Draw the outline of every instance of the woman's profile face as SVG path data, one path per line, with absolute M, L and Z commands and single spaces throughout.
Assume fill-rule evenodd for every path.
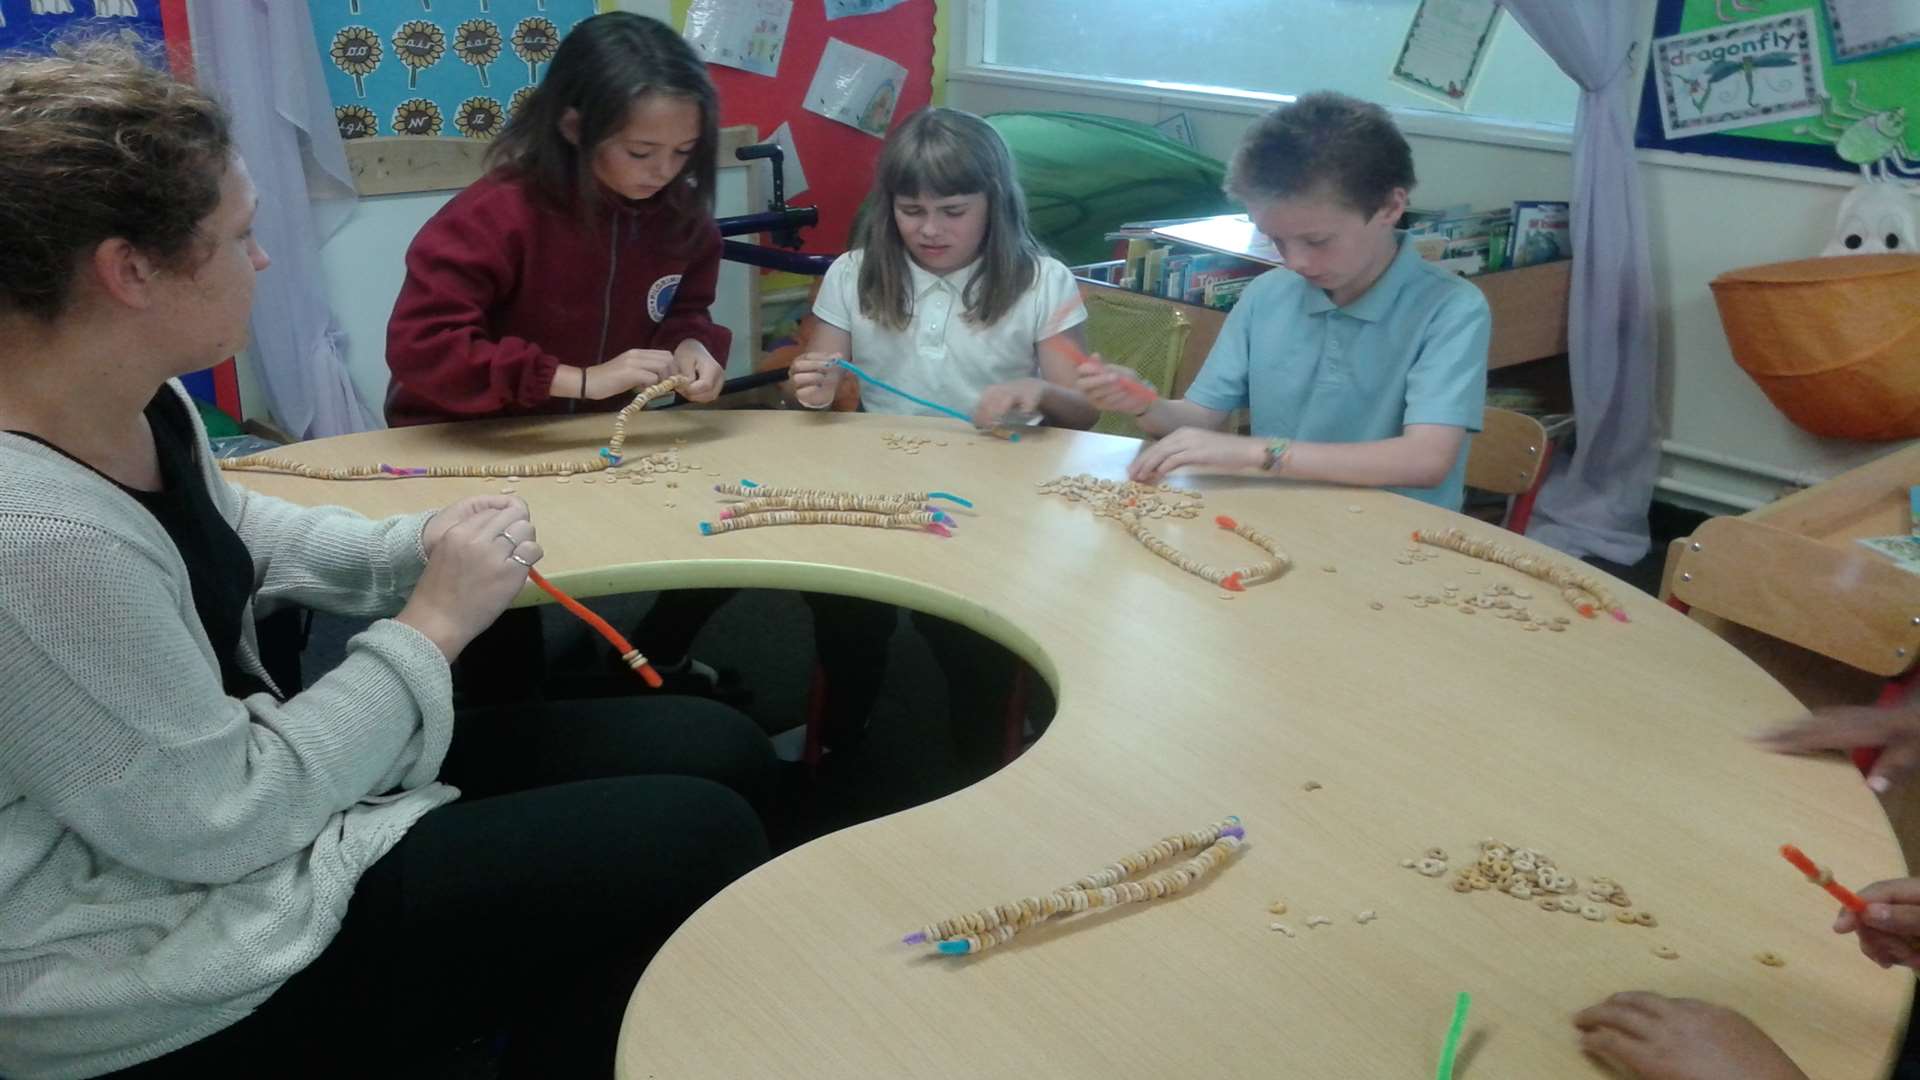
M 220 185 L 220 202 L 197 226 L 200 264 L 176 278 L 172 317 L 188 361 L 198 365 L 187 370 L 200 370 L 238 352 L 246 343 L 256 275 L 269 267 L 270 259 L 254 238 L 253 225 L 258 196 L 244 163 L 236 155 L 230 159 Z

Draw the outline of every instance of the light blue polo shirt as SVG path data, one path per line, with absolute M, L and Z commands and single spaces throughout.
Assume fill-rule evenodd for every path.
M 1285 437 L 1307 442 L 1362 442 L 1398 437 L 1409 424 L 1451 425 L 1477 433 L 1482 423 L 1491 319 L 1483 293 L 1471 283 L 1424 260 L 1401 233 L 1397 258 L 1362 297 L 1341 309 L 1323 291 L 1285 268 L 1266 272 L 1248 286 L 1229 315 L 1203 367 L 1184 398 L 1214 411 L 1250 408 L 1252 432 L 1262 438 Z M 1388 489 L 1453 510 L 1462 506 L 1466 451 L 1465 445 L 1445 480 L 1435 487 Z

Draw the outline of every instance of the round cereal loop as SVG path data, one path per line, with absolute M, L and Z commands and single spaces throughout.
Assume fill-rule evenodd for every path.
M 1579 912 L 1584 920 L 1596 922 L 1604 921 L 1606 917 L 1605 909 L 1596 904 L 1580 905 Z
M 1668 946 L 1656 946 L 1652 951 L 1655 956 L 1660 958 L 1669 960 L 1679 958 L 1677 951 Z
M 1658 920 L 1651 912 L 1641 911 L 1635 915 L 1635 922 L 1641 926 L 1650 928 L 1658 926 Z
M 1472 891 L 1473 887 L 1465 878 L 1456 878 L 1450 887 L 1457 893 L 1466 893 Z
M 1562 896 L 1557 898 L 1556 905 L 1560 911 L 1567 913 L 1575 913 L 1580 911 L 1581 905 L 1575 898 Z
M 1622 910 L 1617 912 L 1615 916 L 1616 920 L 1624 924 L 1633 924 L 1636 922 L 1634 912 Z
M 1786 960 L 1778 954 L 1771 951 L 1764 951 L 1757 954 L 1755 958 L 1758 962 L 1766 966 L 1777 968 L 1786 966 Z

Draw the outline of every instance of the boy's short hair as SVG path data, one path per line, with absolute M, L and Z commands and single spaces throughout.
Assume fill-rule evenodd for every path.
M 1324 190 L 1361 213 L 1371 215 L 1389 203 L 1393 188 L 1411 189 L 1416 181 L 1409 144 L 1382 106 L 1335 92 L 1321 91 L 1305 95 L 1260 117 L 1245 133 L 1230 162 L 1225 190 L 1245 204 L 1315 195 Z

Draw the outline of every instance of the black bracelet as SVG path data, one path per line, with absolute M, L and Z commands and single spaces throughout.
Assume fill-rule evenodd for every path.
M 583 366 L 579 369 L 581 373 L 579 398 L 584 401 L 587 397 L 587 368 Z

